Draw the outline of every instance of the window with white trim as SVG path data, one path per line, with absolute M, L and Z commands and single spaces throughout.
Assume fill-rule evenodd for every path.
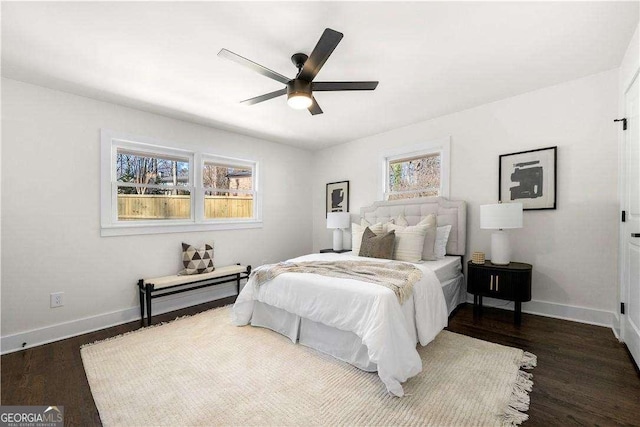
M 128 136 L 103 129 L 101 145 L 101 234 L 105 236 L 129 234 L 145 234 L 171 232 L 260 227 L 260 204 L 258 189 L 258 161 L 218 156 L 212 154 L 175 148 L 176 144 L 163 143 L 143 137 Z
M 117 200 L 117 214 L 115 219 L 119 222 L 177 220 L 191 219 L 193 210 L 191 208 L 194 188 L 191 178 L 191 167 L 193 155 L 189 153 L 174 154 L 168 150 L 157 147 L 153 149 L 140 146 L 130 148 L 131 142 L 123 146 L 115 145 L 115 181 L 113 185 Z
M 383 157 L 383 181 L 384 185 L 383 200 L 393 200 L 420 197 L 438 196 L 449 197 L 449 143 L 448 139 L 428 142 L 420 146 L 402 149 L 397 149 L 392 152 L 386 153 Z
M 252 163 L 205 155 L 202 168 L 203 174 L 202 183 L 204 190 L 204 218 L 208 220 L 213 219 L 250 218 L 254 217 L 254 172 L 255 168 Z

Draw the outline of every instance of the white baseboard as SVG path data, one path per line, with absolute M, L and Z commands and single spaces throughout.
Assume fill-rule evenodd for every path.
M 620 323 L 620 316 L 617 312 L 613 312 L 613 323 L 612 327 L 611 327 L 615 336 L 618 341 L 622 342 L 621 338 Z
M 140 321 L 140 306 L 125 309 L 57 324 L 1 337 L 0 342 L 0 353 L 5 354 L 60 340 L 133 321 Z M 186 294 L 169 296 L 153 301 L 153 316 L 210 301 L 236 295 L 236 283 L 226 283 L 211 288 L 203 289 Z
M 589 324 L 611 328 L 615 332 L 615 325 L 616 313 L 604 310 L 555 303 L 544 301 L 539 301 L 533 300 L 529 302 L 522 303 L 522 312 L 525 313 Z M 483 306 L 496 307 L 502 308 L 510 310 L 514 310 L 514 303 L 501 300 L 483 297 Z M 473 296 L 469 294 L 467 302 L 473 303 Z

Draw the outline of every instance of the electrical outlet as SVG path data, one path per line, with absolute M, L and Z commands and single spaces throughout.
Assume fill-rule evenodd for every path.
M 56 293 L 51 293 L 50 296 L 50 307 L 53 308 L 60 307 L 64 305 L 64 301 L 63 296 L 64 298 L 64 292 L 58 292 Z

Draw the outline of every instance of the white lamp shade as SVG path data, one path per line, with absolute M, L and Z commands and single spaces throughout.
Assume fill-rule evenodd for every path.
M 347 212 L 330 212 L 327 216 L 327 229 L 345 229 L 349 228 L 350 224 L 350 214 Z
M 504 229 L 523 228 L 523 207 L 522 203 L 503 203 L 499 204 L 480 205 L 480 229 Z

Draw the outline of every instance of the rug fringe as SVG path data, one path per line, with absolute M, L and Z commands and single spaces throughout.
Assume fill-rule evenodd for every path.
M 533 387 L 532 374 L 519 369 L 513 386 L 509 400 L 501 416 L 503 425 L 508 426 L 517 426 L 527 420 L 529 417 L 526 411 L 528 411 L 530 404 L 529 392 L 531 392 Z M 528 352 L 524 352 L 519 364 L 520 369 L 531 369 L 537 366 L 537 357 L 533 354 Z
M 537 365 L 537 356 L 529 352 L 525 351 L 523 355 L 522 360 L 520 366 L 520 368 L 525 369 L 532 369 L 536 367 Z
M 81 350 L 86 347 L 90 347 L 94 345 L 114 340 L 126 336 L 138 333 L 174 322 L 180 320 L 200 315 L 208 312 L 215 311 L 227 308 L 234 304 L 229 304 L 224 306 L 218 307 L 198 313 L 190 315 L 179 316 L 174 319 L 159 323 L 148 326 L 142 327 L 138 329 L 130 331 L 111 337 L 95 341 L 81 345 L 80 348 Z

